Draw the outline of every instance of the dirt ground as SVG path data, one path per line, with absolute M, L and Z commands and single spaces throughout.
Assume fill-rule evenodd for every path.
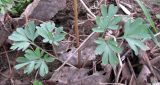
M 6 15 L 4 21 L 0 23 L 1 28 L 0 31 L 1 36 L 0 43 L 1 48 L 0 49 L 0 85 L 32 85 L 32 83 L 35 79 L 43 81 L 43 85 L 153 85 L 160 85 L 160 49 L 156 47 L 152 40 L 145 43 L 152 49 L 146 52 L 142 51 L 137 57 L 132 50 L 130 50 L 124 43 L 124 51 L 120 54 L 123 58 L 123 67 L 117 66 L 117 69 L 115 70 L 112 69 L 111 65 L 101 65 L 101 56 L 95 55 L 94 51 L 96 47 L 94 40 L 97 39 L 98 34 L 96 34 L 89 39 L 81 49 L 81 54 L 82 58 L 81 60 L 82 64 L 81 68 L 75 68 L 65 65 L 62 69 L 58 71 L 54 71 L 61 66 L 63 62 L 57 61 L 57 60 L 51 63 L 48 63 L 49 67 L 49 73 L 45 77 L 41 77 L 37 75 L 36 71 L 28 75 L 23 73 L 23 70 L 15 70 L 14 67 L 17 63 L 15 59 L 25 53 L 21 51 L 14 51 L 10 50 L 10 48 L 12 41 L 8 40 L 8 37 L 16 28 L 25 24 L 25 18 L 16 17 L 16 18 L 10 15 Z M 66 0 L 66 7 L 62 10 L 58 11 L 58 13 L 49 21 L 54 21 L 56 25 L 64 27 L 64 31 L 68 33 L 65 40 L 63 40 L 57 48 L 57 53 L 60 59 L 64 61 L 66 60 L 68 56 L 72 54 L 76 49 L 75 37 L 75 33 L 73 28 L 74 22 L 73 8 L 72 4 L 73 4 L 72 0 Z M 126 9 L 130 11 L 131 14 L 128 16 L 135 17 L 141 17 L 146 19 L 141 9 L 138 5 L 134 0 L 116 0 L 120 2 L 112 0 L 84 0 L 89 9 L 96 15 L 100 15 L 100 5 L 105 3 L 107 5 L 112 4 L 116 5 L 119 3 L 123 5 Z M 96 26 L 96 22 L 91 16 L 86 9 L 79 0 L 78 1 L 78 25 L 80 36 L 80 44 L 92 33 L 92 28 Z M 157 19 L 155 15 L 160 13 L 160 6 L 156 4 L 153 4 L 146 0 L 144 0 L 144 3 L 150 11 L 152 19 L 154 20 L 156 26 L 159 31 L 160 25 L 160 19 Z M 37 44 L 45 49 L 52 54 L 53 54 L 51 50 L 51 45 L 45 44 Z M 122 8 L 120 6 L 117 14 L 127 16 L 126 11 Z M 69 63 L 76 66 L 77 60 L 76 62 L 76 56 L 70 59 Z M 3 25 L 7 26 L 7 31 L 3 29 Z M 37 19 L 36 22 L 40 23 Z M 120 24 L 124 24 L 123 22 Z M 37 43 L 39 42 L 37 39 Z

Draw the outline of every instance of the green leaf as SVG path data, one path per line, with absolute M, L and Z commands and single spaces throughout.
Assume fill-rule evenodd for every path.
M 19 50 L 23 50 L 23 51 L 28 48 L 32 41 L 33 43 L 34 41 L 37 36 L 37 35 L 34 23 L 35 22 L 31 21 L 29 22 L 28 22 L 25 28 L 26 29 L 21 28 L 17 28 L 16 31 L 13 32 L 9 37 L 9 39 L 13 41 L 13 43 L 11 47 L 12 50 L 16 50 L 15 49 Z
M 23 51 L 29 47 L 30 43 L 28 42 L 22 42 L 24 41 L 20 42 L 18 41 L 19 42 L 14 42 L 11 47 L 10 49 L 14 50 L 18 49 L 16 50 L 21 50 L 22 48 Z
M 18 70 L 19 69 L 27 65 L 28 64 L 30 63 L 28 62 L 20 64 L 19 64 L 14 67 L 14 68 Z
M 115 53 L 119 53 L 123 50 L 119 47 L 118 48 L 118 43 L 113 40 L 114 39 L 105 40 L 101 38 L 99 38 L 99 39 L 95 41 L 98 45 L 95 51 L 96 54 L 101 55 L 102 55 L 102 64 L 105 65 L 109 63 L 111 64 L 114 69 L 116 67 L 118 63 L 118 59 Z
M 101 4 L 101 10 L 102 16 L 107 16 L 107 9 L 106 11 L 107 7 L 107 6 L 103 4 L 102 6 Z
M 108 11 L 106 5 L 102 5 L 101 8 L 101 10 L 102 16 L 96 16 L 96 24 L 99 26 L 95 28 L 93 28 L 94 33 L 95 32 L 105 32 L 106 30 L 107 29 L 116 30 L 120 27 L 117 25 L 121 20 L 121 17 L 117 16 L 113 16 L 117 13 L 118 9 L 116 6 L 115 6 L 111 4 L 110 6 L 109 4 Z
M 24 70 L 24 73 L 30 74 L 34 69 L 35 63 L 35 61 L 31 61 L 28 65 Z
M 120 27 L 117 25 L 111 25 L 113 26 L 108 26 L 108 28 L 114 30 L 116 30 Z
M 45 62 L 53 62 L 54 60 L 54 58 L 53 57 L 49 57 L 48 54 L 45 54 L 44 57 Z
M 150 48 L 146 46 L 143 42 L 144 40 L 149 39 L 151 38 L 150 34 L 146 25 L 147 24 L 144 24 L 142 19 L 140 18 L 138 18 L 134 21 L 128 20 L 130 21 L 126 22 L 124 28 L 125 28 L 124 31 L 124 36 L 123 36 L 126 41 L 127 41 L 129 45 L 134 51 L 137 56 L 138 54 L 138 48 L 139 48 L 145 51 L 149 49 Z
M 44 61 L 43 61 L 40 68 L 40 72 L 39 73 L 42 77 L 48 73 L 48 67 Z
M 29 40 L 34 41 L 35 39 L 38 35 L 36 32 L 36 28 L 35 30 L 36 26 L 34 23 L 34 21 L 32 21 L 28 22 L 28 23 L 25 27 L 25 33 L 28 39 L 31 39 Z
M 108 12 L 108 16 L 111 17 L 112 17 L 117 13 L 118 9 L 117 7 L 112 4 L 110 6 L 109 4 Z
M 4 15 L 6 12 L 11 10 L 11 9 L 15 4 L 14 5 L 14 0 L 0 0 L 0 13 Z
M 22 57 L 19 57 L 15 60 L 19 63 L 24 63 L 28 61 L 30 61 L 26 58 Z
M 36 71 L 39 67 L 40 68 L 41 65 L 43 60 L 41 59 L 42 60 L 37 60 L 36 62 L 35 69 Z
M 114 17 L 110 23 L 112 25 L 114 25 L 120 22 L 122 18 L 123 17 L 116 16 L 118 17 Z
M 48 41 L 48 43 L 58 45 L 58 42 L 64 39 L 65 37 L 65 33 L 63 32 L 63 28 L 61 27 L 57 28 L 56 26 L 55 28 L 55 24 L 50 22 L 45 22 L 43 23 L 39 26 L 36 27 L 37 29 L 38 34 L 44 38 L 43 41 L 43 42 L 47 43 Z M 55 31 L 55 32 L 52 31 L 56 30 Z
M 37 49 L 40 50 L 40 49 L 36 48 L 36 50 L 34 51 L 33 51 L 29 49 L 28 48 L 25 52 L 25 57 L 29 60 L 35 60 L 41 58 L 41 56 L 44 54 L 40 54 L 36 53 L 36 51 Z
M 38 48 L 37 48 L 33 51 L 29 49 L 26 50 L 25 53 L 24 57 L 18 57 L 16 61 L 20 64 L 18 64 L 15 66 L 15 70 L 16 68 L 17 70 L 23 67 L 25 67 L 24 69 L 24 73 L 30 74 L 34 69 L 39 71 L 39 74 L 42 76 L 46 75 L 48 72 L 48 67 L 46 63 L 49 62 L 53 62 L 54 60 L 55 59 L 49 56 L 43 52 Z
M 116 69 L 116 67 L 118 64 L 119 63 L 118 60 L 117 56 L 115 56 L 115 54 L 111 52 L 111 53 L 108 54 L 112 57 L 109 57 L 109 61 L 113 68 L 114 69 Z
M 33 85 L 43 85 L 42 82 L 38 81 L 39 80 L 34 80 Z

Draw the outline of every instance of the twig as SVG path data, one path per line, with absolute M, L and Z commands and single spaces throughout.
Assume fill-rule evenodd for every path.
M 5 54 L 5 52 L 1 52 L 0 55 L 3 55 Z M 13 50 L 9 51 L 7 51 L 8 53 L 13 52 Z M 0 56 L 0 57 L 1 57 L 2 56 Z
M 12 71 L 10 62 L 9 57 L 6 50 L 5 46 L 3 46 L 4 51 L 5 49 L 5 53 L 8 63 L 9 69 L 9 73 L 10 77 L 9 78 L 11 77 Z
M 80 0 L 80 1 L 87 11 L 95 18 L 96 17 L 86 5 L 83 1 L 84 0 Z
M 130 70 L 136 80 L 136 76 L 133 68 L 131 64 L 131 63 L 127 57 L 127 60 Z
M 1 77 L 8 78 L 7 75 L 4 74 L 0 72 Z
M 146 65 L 152 73 L 156 78 L 157 80 L 158 78 L 158 77 L 155 72 L 151 63 L 146 52 L 144 52 L 142 56 L 142 58 L 144 61 Z
M 118 52 L 119 65 L 120 63 L 120 68 L 117 75 L 115 83 L 116 81 L 116 84 L 119 80 L 120 75 L 122 71 L 123 67 L 122 61 L 120 57 L 120 54 Z
M 133 73 L 129 82 L 129 85 L 132 85 L 133 79 L 134 78 Z
M 158 33 L 153 36 L 156 37 L 159 35 L 160 35 L 160 32 L 158 32 Z
M 123 62 L 126 58 L 126 55 L 132 50 L 130 49 L 126 52 L 125 53 L 121 58 Z
M 14 85 L 14 83 L 12 77 L 12 70 L 9 58 L 8 54 L 6 50 L 5 46 L 2 47 L 4 48 L 7 59 L 9 67 L 9 78 L 12 84 L 13 85 Z
M 103 85 L 124 85 L 126 84 L 118 83 L 101 83 L 101 82 L 98 84 Z
M 94 35 L 95 33 L 96 32 L 92 32 L 82 43 L 72 54 L 72 55 L 67 58 L 67 60 L 55 71 L 58 71 L 70 60 L 81 47 L 90 39 L 90 37 Z

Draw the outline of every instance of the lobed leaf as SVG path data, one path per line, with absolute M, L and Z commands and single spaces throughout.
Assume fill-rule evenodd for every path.
M 63 32 L 63 28 L 61 27 L 57 28 L 56 26 L 55 28 L 55 24 L 50 22 L 45 22 L 43 23 L 39 26 L 36 27 L 37 29 L 38 34 L 44 38 L 43 41 L 43 42 L 47 43 L 48 41 L 48 43 L 58 45 L 58 42 L 64 39 L 65 37 L 65 33 Z M 56 30 L 55 31 L 55 32 L 52 31 Z
M 144 43 L 143 44 L 144 40 L 149 39 L 151 38 L 150 34 L 146 25 L 147 24 L 144 24 L 142 19 L 140 18 L 138 18 L 134 21 L 128 20 L 130 21 L 126 22 L 124 28 L 125 28 L 124 31 L 124 36 L 123 36 L 126 41 L 127 41 L 129 45 L 134 51 L 137 56 L 138 54 L 138 48 L 139 48 L 145 51 L 149 49 L 149 47 L 147 47 Z
M 15 67 L 15 69 L 19 70 L 18 69 L 25 67 L 24 69 L 24 73 L 30 74 L 34 69 L 39 71 L 39 74 L 42 76 L 46 75 L 48 72 L 48 67 L 46 63 L 47 62 L 53 62 L 54 60 L 54 58 L 49 56 L 47 55 L 49 54 L 45 54 L 41 51 L 39 50 L 41 49 L 37 48 L 33 51 L 29 49 L 26 50 L 25 53 L 24 57 L 18 57 L 16 61 L 20 64 L 17 64 Z
M 106 30 L 107 29 L 116 30 L 120 27 L 117 25 L 121 20 L 121 17 L 115 16 L 113 16 L 117 13 L 118 9 L 117 7 L 111 4 L 110 6 L 109 4 L 108 10 L 106 6 L 107 5 L 103 5 L 101 6 L 101 10 L 102 16 L 100 17 L 101 16 L 96 16 L 96 24 L 99 26 L 95 28 L 93 28 L 94 33 L 95 32 L 105 32 Z
M 27 49 L 31 43 L 32 42 L 34 42 L 35 38 L 38 36 L 36 32 L 35 25 L 33 21 L 30 21 L 30 23 L 29 21 L 24 29 L 22 28 L 17 28 L 16 31 L 13 32 L 9 37 L 9 39 L 13 41 L 13 43 L 11 47 L 12 50 L 16 50 L 15 49 L 19 50 L 23 50 L 23 51 Z
M 101 38 L 99 38 L 99 39 L 95 41 L 98 45 L 95 51 L 96 54 L 101 55 L 102 55 L 102 64 L 104 65 L 110 63 L 115 70 L 115 66 L 116 67 L 118 63 L 118 59 L 115 53 L 119 53 L 123 50 L 119 47 L 118 48 L 118 43 L 116 42 L 112 39 L 107 40 L 107 41 Z

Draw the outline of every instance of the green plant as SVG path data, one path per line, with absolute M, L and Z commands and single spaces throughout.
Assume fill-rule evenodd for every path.
M 153 33 L 149 28 L 148 30 L 152 38 L 152 39 L 157 46 L 160 47 L 160 44 L 158 40 L 154 35 L 154 33 L 157 33 L 158 31 L 155 25 L 155 23 L 154 23 L 148 10 L 144 5 L 142 2 L 143 1 L 137 0 L 136 1 L 140 6 L 143 11 L 144 14 L 151 26 L 153 30 Z
M 43 41 L 44 43 L 48 43 L 58 45 L 58 42 L 64 39 L 65 37 L 65 33 L 63 31 L 62 27 L 55 27 L 55 24 L 50 22 L 45 22 L 41 24 L 39 25 L 41 26 L 36 26 L 33 21 L 29 21 L 25 27 L 23 28 L 17 28 L 9 37 L 9 39 L 13 41 L 13 43 L 11 47 L 12 50 L 20 50 L 25 51 L 24 57 L 18 57 L 17 60 L 18 64 L 15 67 L 17 70 L 25 66 L 24 73 L 30 74 L 33 70 L 37 70 L 41 76 L 43 76 L 48 73 L 48 67 L 46 63 L 54 61 L 55 58 L 51 57 L 52 56 L 49 53 L 41 48 L 34 42 L 37 37 L 40 36 L 44 38 Z M 33 46 L 37 47 L 36 48 L 34 51 Z M 30 47 L 31 47 L 31 49 L 27 48 Z M 48 56 L 49 54 L 50 56 Z
M 12 7 L 10 12 L 15 16 L 17 16 L 21 15 L 22 11 L 23 12 L 27 5 L 31 3 L 33 1 L 31 0 L 16 0 L 14 1 L 15 5 Z
M 147 19 L 154 31 L 155 32 L 157 32 L 158 31 L 154 23 L 148 10 L 143 4 L 142 1 L 138 0 L 136 0 L 138 4 L 139 4 L 143 11 L 145 16 L 146 16 Z
M 58 42 L 64 39 L 65 37 L 65 33 L 63 32 L 63 28 L 62 27 L 56 28 L 54 23 L 49 22 L 47 23 L 42 24 L 39 26 L 37 26 L 37 33 L 44 38 L 43 40 L 44 44 L 45 42 L 49 42 L 51 44 L 58 45 Z M 51 31 L 55 30 L 55 32 L 54 33 Z
M 137 56 L 138 54 L 138 48 L 143 49 L 141 50 L 146 50 L 150 48 L 146 46 L 143 42 L 144 40 L 149 39 L 151 38 L 149 33 L 147 29 L 148 29 L 147 25 L 143 23 L 145 22 L 140 18 L 138 18 L 133 21 L 130 20 L 125 23 L 124 30 L 124 34 L 123 38 L 127 41 L 129 45 L 134 51 Z
M 102 64 L 105 64 L 103 65 L 110 63 L 115 70 L 115 68 L 117 65 L 118 64 L 118 60 L 117 55 L 122 52 L 122 48 L 119 46 L 118 45 L 117 39 L 122 39 L 127 41 L 128 42 L 128 46 L 130 46 L 131 50 L 132 48 L 134 52 L 137 56 L 138 54 L 138 49 L 144 50 L 145 51 L 149 49 L 144 43 L 144 41 L 149 39 L 151 38 L 150 33 L 146 24 L 141 18 L 138 18 L 134 20 L 129 19 L 125 24 L 124 27 L 124 34 L 122 36 L 118 37 L 116 37 L 110 33 L 110 31 L 119 30 L 119 25 L 117 24 L 121 21 L 121 17 L 115 16 L 115 15 L 117 12 L 118 8 L 115 6 L 111 4 L 108 8 L 104 5 L 101 6 L 101 10 L 102 16 L 97 16 L 96 19 L 96 24 L 99 25 L 95 28 L 93 28 L 94 33 L 95 32 L 102 33 L 103 35 L 95 41 L 98 45 L 95 51 L 96 54 L 102 55 Z
M 115 53 L 119 53 L 123 50 L 121 48 L 117 46 L 119 44 L 112 39 L 112 38 L 107 40 L 100 38 L 99 39 L 95 41 L 98 45 L 95 52 L 97 53 L 95 54 L 100 54 L 101 55 L 102 53 L 102 64 L 105 64 L 103 65 L 107 64 L 108 61 L 112 66 L 114 69 L 118 63 L 118 59 Z
M 11 11 L 11 9 L 14 5 L 14 0 L 0 0 L 0 13 L 4 15 L 7 11 Z
M 43 85 L 41 81 L 35 80 L 34 79 L 33 85 Z
M 100 17 L 101 16 L 96 16 L 96 24 L 99 26 L 95 28 L 93 28 L 94 33 L 95 32 L 104 32 L 106 29 L 117 30 L 119 26 L 116 24 L 121 21 L 121 17 L 114 17 L 114 16 L 116 13 L 118 9 L 117 7 L 111 4 L 108 8 L 108 9 L 107 11 L 107 7 L 104 5 L 101 6 L 101 10 L 102 16 Z
M 26 66 L 25 71 L 24 69 L 24 73 L 30 74 L 34 69 L 39 71 L 39 73 L 42 77 L 43 76 L 48 73 L 48 66 L 45 64 L 48 62 L 53 62 L 54 60 L 54 58 L 49 56 L 47 55 L 49 54 L 47 54 L 42 51 L 41 52 L 39 48 L 36 48 L 35 51 L 30 50 L 32 49 L 27 49 L 25 52 L 25 53 L 24 57 L 19 57 L 15 60 L 19 63 L 21 63 L 15 66 L 15 67 L 17 70 L 25 66 Z

